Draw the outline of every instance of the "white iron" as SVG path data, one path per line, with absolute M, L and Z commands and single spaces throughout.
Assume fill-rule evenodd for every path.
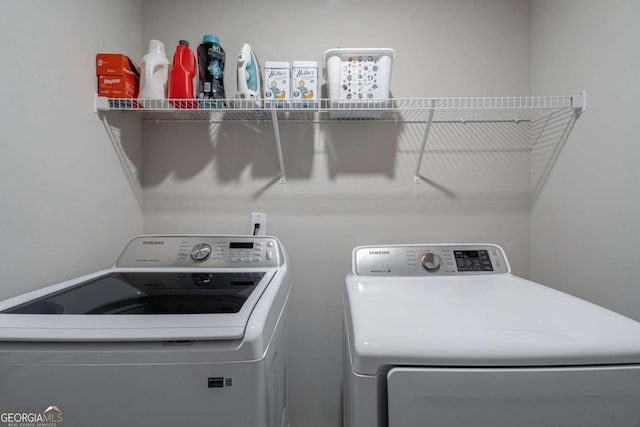
M 259 63 L 249 44 L 245 43 L 238 54 L 237 63 L 237 86 L 236 99 L 260 99 L 262 87 L 262 77 Z

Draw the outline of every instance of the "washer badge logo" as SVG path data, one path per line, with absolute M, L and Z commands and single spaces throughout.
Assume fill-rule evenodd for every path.
M 390 255 L 390 251 L 388 250 L 370 250 L 369 253 L 369 255 Z
M 141 243 L 144 245 L 163 245 L 164 243 L 164 241 L 159 241 L 145 240 Z
M 0 427 L 64 427 L 64 418 L 62 406 L 58 405 L 50 405 L 43 411 L 41 406 L 24 406 L 8 408 L 4 407 L 0 407 Z

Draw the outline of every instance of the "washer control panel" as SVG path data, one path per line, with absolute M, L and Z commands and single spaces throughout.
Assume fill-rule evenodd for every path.
M 284 261 L 280 246 L 276 238 L 264 236 L 188 236 L 143 236 L 137 237 L 130 242 L 117 261 L 116 266 L 121 268 L 160 267 L 240 268 L 254 268 L 279 267 Z
M 511 271 L 504 251 L 498 245 L 482 244 L 466 244 L 444 245 L 440 244 L 426 245 L 405 245 L 371 246 L 355 248 L 353 255 L 353 270 L 355 275 L 372 276 L 436 276 L 479 275 L 507 273 Z

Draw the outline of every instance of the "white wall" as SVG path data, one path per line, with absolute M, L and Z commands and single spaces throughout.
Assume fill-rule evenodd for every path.
M 97 115 L 92 112 L 94 95 L 96 91 L 95 54 L 99 51 L 126 52 L 134 56 L 141 53 L 141 3 L 137 1 L 83 1 L 79 0 L 33 1 L 0 0 L 0 25 L 3 41 L 0 51 L 0 215 L 0 271 L 2 275 L 0 298 L 4 298 L 81 274 L 110 266 L 128 239 L 142 231 L 142 210 L 113 145 Z M 135 174 L 141 158 L 141 125 L 117 118 L 124 161 Z
M 640 57 L 638 53 L 640 2 L 633 0 L 619 0 L 604 2 L 596 0 L 532 0 L 532 93 L 571 93 L 587 89 L 587 111 L 578 121 L 532 211 L 531 240 L 531 274 L 532 278 L 640 320 L 640 284 L 636 270 L 640 235 L 640 148 L 638 142 L 637 114 L 640 110 Z
M 291 295 L 290 364 L 289 372 L 291 425 L 309 427 L 339 425 L 342 354 L 342 290 L 344 277 L 350 268 L 351 248 L 360 244 L 419 242 L 489 241 L 505 245 L 517 273 L 528 275 L 529 247 L 529 155 L 521 136 L 527 127 L 501 126 L 436 126 L 422 172 L 431 182 L 412 183 L 423 125 L 339 124 L 281 124 L 288 181 L 284 184 L 272 183 L 278 172 L 273 132 L 269 125 L 217 124 L 148 124 L 144 125 L 144 232 L 247 233 L 251 211 L 267 212 L 268 233 L 279 236 L 289 251 L 295 284 Z M 165 42 L 170 58 L 179 39 L 187 39 L 195 49 L 205 32 L 218 35 L 227 54 L 225 84 L 230 97 L 235 93 L 235 56 L 244 42 L 251 43 L 260 60 L 321 60 L 323 51 L 332 47 L 394 47 L 398 53 L 393 72 L 392 91 L 395 97 L 526 95 L 529 90 L 529 2 L 524 0 L 388 1 L 297 1 L 265 2 L 257 0 L 237 2 L 195 0 L 179 1 L 144 1 L 144 41 L 155 37 Z

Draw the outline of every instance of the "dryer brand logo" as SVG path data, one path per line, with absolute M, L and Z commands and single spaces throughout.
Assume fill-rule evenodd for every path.
M 144 245 L 163 245 L 164 243 L 164 241 L 155 241 L 145 240 L 141 243 Z
M 390 255 L 390 251 L 388 250 L 370 250 L 369 253 L 371 255 Z
M 64 418 L 62 406 L 58 405 L 49 405 L 43 411 L 44 406 L 38 406 L 0 407 L 0 427 L 62 427 L 64 424 Z

